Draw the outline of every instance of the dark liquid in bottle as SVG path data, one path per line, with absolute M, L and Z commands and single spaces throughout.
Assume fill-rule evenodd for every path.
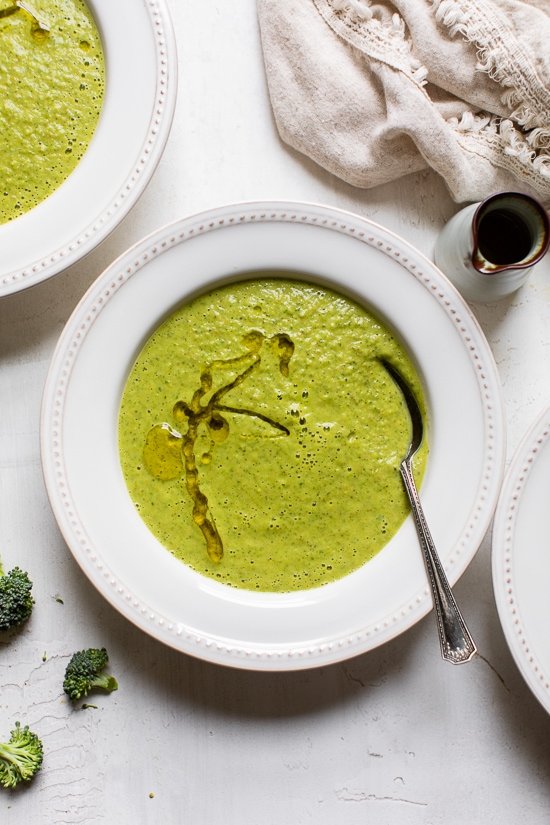
M 522 260 L 530 253 L 532 246 L 531 234 L 527 225 L 519 216 L 510 211 L 502 209 L 489 212 L 482 217 L 478 229 L 478 247 L 483 257 L 488 261 L 494 264 L 501 265 L 513 264 Z

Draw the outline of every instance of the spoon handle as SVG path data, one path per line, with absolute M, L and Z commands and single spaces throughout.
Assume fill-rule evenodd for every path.
M 399 465 L 403 481 L 411 506 L 417 532 L 424 558 L 432 593 L 437 622 L 442 658 L 454 664 L 460 664 L 470 661 L 476 653 L 477 649 L 456 602 L 427 524 L 414 479 L 410 460 L 406 459 Z

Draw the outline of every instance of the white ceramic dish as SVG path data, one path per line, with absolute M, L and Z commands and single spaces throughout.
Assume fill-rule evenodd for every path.
M 101 34 L 106 64 L 106 85 L 104 105 L 97 128 L 86 154 L 70 176 L 53 194 L 31 211 L 11 222 L 0 225 L 0 297 L 22 290 L 56 274 L 88 253 L 117 226 L 142 193 L 162 154 L 172 122 L 177 88 L 177 70 L 175 40 L 171 21 L 164 0 L 87 0 Z
M 492 561 L 494 590 L 500 619 L 511 652 L 527 684 L 546 710 L 550 713 L 550 645 L 549 641 L 550 613 L 549 585 L 550 579 L 550 408 L 546 408 L 534 423 L 515 453 L 503 485 L 495 516 L 492 539 Z
M 430 411 L 431 454 L 422 492 L 427 517 L 451 582 L 456 581 L 475 554 L 493 515 L 503 470 L 504 432 L 498 375 L 485 338 L 461 297 L 434 265 L 397 236 L 354 215 L 320 206 L 286 203 L 255 203 L 230 206 L 186 219 L 149 236 L 112 265 L 88 291 L 65 328 L 54 354 L 45 390 L 41 429 L 43 466 L 47 488 L 58 523 L 78 563 L 99 591 L 123 614 L 148 633 L 178 649 L 215 662 L 244 668 L 289 670 L 329 663 L 367 651 L 406 630 L 432 608 L 423 564 L 411 518 L 375 559 L 348 577 L 323 587 L 291 594 L 258 593 L 234 589 L 194 573 L 165 550 L 143 524 L 130 501 L 120 470 L 117 445 L 118 405 L 127 374 L 147 337 L 168 313 L 189 296 L 265 269 L 324 283 L 363 302 L 397 331 L 415 359 L 424 379 Z

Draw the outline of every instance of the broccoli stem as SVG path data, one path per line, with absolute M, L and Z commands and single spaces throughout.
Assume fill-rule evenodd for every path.
M 90 689 L 95 688 L 102 689 L 106 691 L 111 692 L 118 689 L 118 683 L 115 677 L 109 674 L 99 675 L 92 680 L 90 684 Z

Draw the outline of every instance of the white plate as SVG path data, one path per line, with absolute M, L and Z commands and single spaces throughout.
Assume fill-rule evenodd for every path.
M 179 650 L 219 663 L 254 669 L 299 669 L 336 661 L 371 649 L 410 627 L 432 608 L 424 568 L 411 517 L 377 557 L 352 575 L 323 587 L 290 594 L 257 593 L 231 588 L 195 573 L 169 554 L 146 529 L 131 503 L 120 470 L 117 445 L 118 404 L 130 367 L 146 339 L 167 313 L 195 292 L 263 270 L 300 275 L 307 280 L 322 283 L 362 301 L 397 331 L 415 359 L 424 380 L 430 412 L 431 452 L 422 493 L 428 519 L 451 582 L 457 579 L 473 557 L 489 525 L 496 503 L 504 462 L 504 432 L 498 376 L 487 342 L 464 301 L 434 265 L 397 236 L 355 215 L 325 207 L 291 203 L 236 204 L 180 221 L 143 240 L 115 263 L 93 285 L 68 322 L 55 351 L 45 390 L 42 421 L 42 457 L 47 488 L 58 523 L 74 556 L 95 586 L 118 610 L 145 631 Z
M 517 449 L 506 475 L 495 516 L 492 539 L 492 562 L 494 591 L 502 627 L 512 654 L 527 684 L 546 710 L 550 713 L 550 596 L 550 408 L 547 408 L 537 419 Z
M 177 89 L 177 71 L 175 39 L 165 0 L 86 0 L 101 34 L 106 64 L 106 85 L 103 109 L 95 133 L 84 157 L 66 181 L 48 198 L 26 214 L 0 227 L 0 297 L 22 290 L 56 274 L 88 253 L 114 229 L 135 203 L 147 184 L 162 154 L 172 122 Z

